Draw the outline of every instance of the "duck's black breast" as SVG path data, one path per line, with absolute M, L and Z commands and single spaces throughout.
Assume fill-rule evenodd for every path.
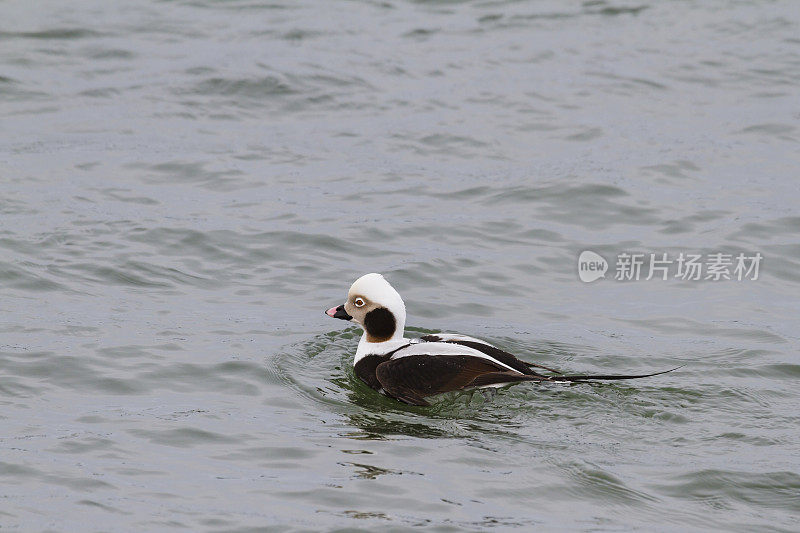
M 354 366 L 354 371 L 357 377 L 366 383 L 367 385 L 376 390 L 380 390 L 382 387 L 376 376 L 376 367 L 383 362 L 388 361 L 392 354 L 377 355 L 379 354 L 372 354 L 362 357 Z
M 378 380 L 376 374 L 376 369 L 378 365 L 390 359 L 395 353 L 413 344 L 410 342 L 399 347 L 384 354 L 370 354 L 365 356 L 355 363 L 354 367 L 354 371 L 356 375 L 369 386 L 375 390 L 382 390 L 382 385 Z

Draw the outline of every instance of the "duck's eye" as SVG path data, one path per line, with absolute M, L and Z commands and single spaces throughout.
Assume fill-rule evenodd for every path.
M 354 305 L 357 307 L 361 307 L 365 305 L 365 301 L 361 298 L 356 298 L 354 301 Z

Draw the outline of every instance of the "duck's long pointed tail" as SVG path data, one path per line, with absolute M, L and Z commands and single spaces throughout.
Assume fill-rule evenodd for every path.
M 562 382 L 579 382 L 597 380 L 622 380 L 644 378 L 668 373 L 683 367 L 685 365 L 683 365 L 667 370 L 648 374 L 630 375 L 563 375 L 547 376 L 547 381 Z
M 525 361 L 521 361 L 523 364 L 529 368 L 535 367 L 536 368 L 540 368 L 546 370 L 547 370 L 556 374 L 563 374 L 560 371 L 543 365 L 538 364 Z

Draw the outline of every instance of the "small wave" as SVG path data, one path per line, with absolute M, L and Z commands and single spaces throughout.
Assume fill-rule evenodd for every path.
M 196 85 L 192 91 L 198 94 L 211 95 L 238 95 L 256 98 L 283 95 L 295 94 L 300 91 L 295 89 L 287 82 L 275 76 L 268 76 L 258 79 L 238 79 L 212 78 L 204 81 Z
M 22 31 L 16 32 L 0 31 L 0 39 L 18 38 L 29 39 L 54 40 L 63 40 L 80 39 L 92 37 L 99 37 L 105 34 L 92 30 L 77 28 L 55 28 L 46 30 L 32 31 Z
M 711 506 L 716 506 L 716 502 L 739 502 L 768 509 L 784 510 L 791 509 L 800 513 L 800 500 L 796 497 L 800 489 L 800 475 L 790 471 L 754 472 L 734 470 L 707 469 L 674 477 L 671 483 L 664 484 L 659 489 L 665 493 L 677 498 L 705 503 Z

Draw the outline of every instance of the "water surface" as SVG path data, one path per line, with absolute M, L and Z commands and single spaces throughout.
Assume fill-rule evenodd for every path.
M 797 96 L 800 85 L 800 19 L 795 2 L 448 1 L 136 1 L 123 4 L 88 0 L 79 3 L 5 1 L 0 19 L 0 403 L 0 527 L 25 531 L 238 531 L 403 530 L 796 531 L 800 523 L 798 305 L 800 274 Z M 427 409 L 406 406 L 373 393 L 354 377 L 351 363 L 359 332 L 322 313 L 342 301 L 352 280 L 370 270 L 383 272 L 407 300 L 410 335 L 447 330 L 482 337 L 529 360 L 575 372 L 642 372 L 686 365 L 670 374 L 636 382 L 566 386 L 522 384 L 492 394 L 443 394 Z M 614 281 L 580 282 L 576 262 L 583 249 L 612 258 L 621 253 L 763 253 L 758 281 Z

